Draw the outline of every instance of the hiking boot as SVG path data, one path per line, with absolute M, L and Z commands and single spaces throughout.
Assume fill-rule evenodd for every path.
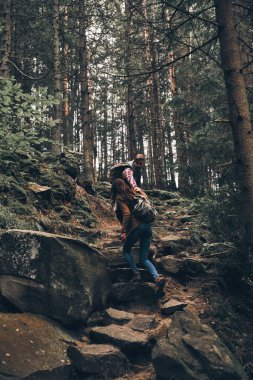
M 165 284 L 166 280 L 163 276 L 159 276 L 155 278 L 154 281 L 156 285 L 160 288 L 163 288 Z
M 133 279 L 132 277 L 131 282 L 140 282 L 141 281 L 141 277 L 139 272 L 134 272 L 133 275 Z

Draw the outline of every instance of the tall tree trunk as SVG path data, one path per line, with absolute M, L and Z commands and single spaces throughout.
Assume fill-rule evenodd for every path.
M 127 88 L 126 111 L 127 116 L 128 138 L 128 149 L 129 159 L 133 158 L 135 154 L 137 149 L 136 134 L 135 119 L 134 115 L 133 98 L 133 82 L 131 76 L 130 70 L 131 58 L 131 25 L 132 13 L 131 0 L 125 0 L 126 29 L 125 32 L 126 43 L 125 60 L 125 70 L 127 78 Z
M 112 91 L 111 98 L 111 118 L 110 129 L 111 141 L 112 157 L 113 163 L 117 161 L 118 159 L 116 152 L 117 148 L 116 144 L 117 144 L 116 140 L 117 132 L 116 134 L 115 124 L 114 105 L 115 100 L 114 99 L 114 94 Z
M 89 100 L 89 105 L 90 125 L 91 133 L 92 137 L 93 155 L 93 179 L 95 183 L 97 180 L 97 137 L 95 114 L 94 109 L 93 90 L 93 86 L 91 68 L 91 53 L 89 48 L 88 50 L 88 80 Z
M 144 153 L 145 151 L 143 137 L 144 133 L 142 124 L 141 126 L 140 124 L 137 129 L 138 133 L 138 151 L 139 151 Z M 143 187 L 146 188 L 148 187 L 148 181 L 147 170 L 146 165 L 145 165 L 142 170 Z
M 187 143 L 187 139 L 185 129 L 182 124 L 178 113 L 173 110 L 172 109 L 169 124 L 173 127 L 175 132 L 176 152 L 176 158 L 178 177 L 178 186 L 180 193 L 184 195 L 188 195 L 189 187 L 189 176 L 187 172 L 188 162 L 188 156 L 186 147 Z M 168 73 L 170 86 L 170 93 L 171 99 L 177 96 L 177 88 L 175 68 L 174 64 L 170 64 Z M 167 10 L 166 15 L 166 29 L 169 31 L 171 27 L 170 13 Z M 174 59 L 174 52 L 170 51 L 168 54 L 168 62 L 173 61 Z M 173 160 L 173 154 L 171 151 L 170 156 Z M 172 186 L 176 186 L 175 185 L 172 178 Z
M 165 150 L 165 132 L 163 116 L 161 101 L 161 93 L 160 89 L 161 85 L 160 80 L 160 74 L 156 71 L 158 64 L 159 60 L 159 56 L 157 46 L 157 31 L 155 28 L 151 34 L 151 40 L 150 38 L 151 46 L 151 54 L 152 56 L 151 61 L 151 65 L 153 73 L 153 83 L 154 103 L 156 119 L 157 139 L 158 143 L 156 148 L 157 150 L 157 158 L 159 169 L 159 181 L 157 181 L 158 188 L 167 189 L 167 175 L 166 171 Z M 152 17 L 154 25 L 155 25 L 157 17 L 157 5 L 153 3 L 152 6 Z
M 154 164 L 153 151 L 152 147 L 153 148 L 152 134 L 149 133 L 148 138 L 148 145 L 149 163 L 149 183 L 151 188 L 154 188 L 155 184 L 154 169 Z M 148 121 L 147 122 L 148 124 Z
M 253 32 L 249 33 L 249 29 L 253 30 L 252 29 L 252 19 L 250 19 L 250 10 L 246 0 L 237 0 L 234 6 L 235 8 L 235 12 L 238 14 L 239 24 L 237 27 L 238 33 L 240 37 L 241 42 L 240 46 L 242 66 L 243 68 L 243 73 L 245 81 L 246 87 L 253 87 L 253 57 L 251 44 L 252 42 L 252 33 Z
M 167 128 L 168 146 L 168 158 L 169 166 L 170 182 L 170 186 L 171 190 L 176 190 L 176 183 L 174 166 L 173 149 L 172 144 L 171 129 L 169 124 L 168 122 L 166 130 Z
M 87 45 L 86 26 L 87 18 L 85 13 L 84 0 L 80 0 L 80 20 L 79 24 L 80 28 L 80 72 L 81 80 L 81 117 L 83 136 L 83 170 L 86 183 L 93 183 L 93 139 L 91 127 L 90 123 L 89 94 L 88 71 L 88 50 Z
M 102 135 L 101 147 L 103 156 L 104 169 L 103 174 L 103 180 L 107 180 L 108 174 L 108 146 L 107 142 L 108 122 L 108 106 L 107 91 L 105 88 L 104 97 L 105 95 L 104 108 L 104 119 Z
M 54 66 L 54 94 L 59 103 L 54 106 L 54 120 L 56 120 L 56 124 L 52 130 L 52 139 L 53 141 L 51 150 L 53 154 L 59 154 L 61 151 L 61 125 L 62 119 L 61 121 L 62 116 L 61 103 L 62 98 L 61 85 L 61 70 L 60 47 L 60 23 L 59 4 L 59 0 L 54 0 L 53 5 L 53 44 Z
M 12 0 L 4 0 L 3 5 L 3 32 L 1 42 L 1 50 L 0 71 L 0 75 L 4 78 L 8 78 L 9 76 L 9 61 L 11 46 L 12 29 L 11 12 L 12 4 Z
M 68 69 L 68 58 L 69 48 L 68 44 L 65 39 L 64 42 L 63 52 L 64 58 L 64 68 L 63 89 L 63 96 L 64 100 L 63 107 L 63 112 L 64 116 L 63 121 L 63 142 L 65 146 L 69 146 L 72 150 L 74 146 L 71 146 L 71 140 L 70 136 L 74 132 L 70 130 L 70 123 L 69 102 L 69 86 L 68 73 L 67 75 Z M 64 6 L 64 38 L 67 33 L 68 19 L 68 6 Z
M 70 99 L 69 106 L 70 104 L 69 115 L 69 122 L 72 126 L 70 130 L 69 139 L 69 145 L 74 148 L 75 151 L 77 149 L 76 145 L 76 141 L 74 141 L 75 125 L 76 119 L 77 119 L 76 115 L 76 111 L 79 107 L 79 102 L 78 83 L 79 77 L 77 71 L 70 82 Z
M 171 123 L 174 128 L 175 134 L 176 147 L 177 159 L 178 183 L 178 187 L 180 192 L 184 195 L 188 195 L 189 185 L 189 178 L 186 172 L 187 167 L 188 163 L 187 161 L 186 144 L 186 139 L 183 128 L 181 124 L 180 119 L 178 113 L 172 111 L 171 119 Z M 175 70 L 174 65 L 169 65 L 169 70 L 170 92 L 172 98 L 177 95 L 176 80 Z M 172 51 L 171 51 L 168 56 L 169 61 L 173 61 L 174 55 Z M 169 24 L 169 20 L 167 17 L 167 21 Z
M 125 152 L 126 151 L 125 146 L 125 138 L 124 125 L 124 121 L 123 110 L 121 109 L 120 121 L 121 123 L 121 139 L 120 137 L 121 145 L 121 161 L 124 162 L 126 161 L 126 157 Z
M 158 82 L 156 74 L 152 72 L 149 76 L 147 80 L 147 87 L 149 103 L 149 111 L 151 122 L 150 124 L 152 137 L 153 149 L 153 158 L 155 181 L 155 185 L 159 188 L 164 188 L 166 179 L 165 173 L 164 162 L 164 154 L 161 152 L 164 151 L 164 146 L 161 147 L 162 135 L 162 127 L 160 123 L 161 119 L 161 116 L 159 104 L 159 97 Z M 144 38 L 145 42 L 146 62 L 146 70 L 149 72 L 154 71 L 156 64 L 156 56 L 154 42 L 154 37 L 151 33 L 149 25 L 148 26 L 147 7 L 146 0 L 142 0 L 142 8 L 143 16 L 145 20 L 144 27 Z
M 242 66 L 239 47 L 234 22 L 232 0 L 214 0 L 220 45 L 220 49 L 227 94 L 229 111 L 235 149 L 235 163 L 238 179 L 242 194 L 242 208 L 243 222 L 245 233 L 245 250 L 246 258 L 249 262 L 246 267 L 252 272 L 253 270 L 253 135 L 249 107 L 243 75 L 241 71 Z

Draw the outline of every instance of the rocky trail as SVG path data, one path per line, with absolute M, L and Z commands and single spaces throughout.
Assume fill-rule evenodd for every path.
M 132 274 L 122 256 L 122 243 L 119 239 L 121 226 L 109 215 L 100 219 L 100 233 L 89 247 L 58 236 L 39 232 L 32 236 L 27 231 L 11 232 L 2 235 L 2 243 L 7 245 L 2 257 L 6 263 L 5 274 L 0 276 L 1 293 L 5 297 L 0 299 L 0 379 L 55 380 L 99 380 L 122 379 L 145 380 L 230 380 L 250 379 L 251 359 L 249 347 L 252 336 L 249 312 L 246 307 L 242 318 L 238 318 L 234 310 L 243 304 L 238 301 L 237 293 L 228 294 L 225 285 L 226 271 L 233 271 L 233 265 L 229 266 L 234 248 L 226 243 L 205 244 L 205 227 L 197 234 L 194 223 L 196 216 L 188 200 L 167 192 L 152 193 L 150 195 L 159 213 L 153 229 L 153 240 L 149 255 L 159 270 L 167 279 L 163 290 L 155 285 L 146 269 L 140 267 L 142 282 L 131 282 Z M 33 265 L 31 271 L 24 267 L 24 260 L 17 257 L 17 266 L 26 272 L 20 275 L 19 269 L 7 263 L 10 240 L 14 245 L 17 234 L 26 242 L 36 262 L 35 246 L 43 246 L 46 253 L 52 245 L 54 252 L 65 252 L 64 263 L 58 256 L 52 264 L 48 255 L 39 267 Z M 100 257 L 91 260 L 91 252 L 94 248 L 102 253 L 106 259 L 107 273 Z M 78 256 L 80 248 L 89 252 L 83 259 Z M 87 275 L 83 281 L 80 269 L 83 264 Z M 96 276 L 95 285 L 82 285 L 91 282 L 91 276 Z M 68 281 L 74 272 L 76 284 Z M 133 251 L 138 263 L 138 246 Z M 58 278 L 56 269 L 60 272 L 67 278 Z M 78 268 L 69 253 L 78 259 Z M 54 275 L 49 277 L 45 274 L 49 268 Z M 97 309 L 86 317 L 90 308 Z M 104 304 L 103 299 L 107 299 L 105 307 L 98 306 Z M 63 305 L 60 300 L 64 294 Z M 230 307 L 232 299 L 234 308 Z
M 153 242 L 150 249 L 149 257 L 159 269 L 166 278 L 166 283 L 163 289 L 158 288 L 153 282 L 151 277 L 147 270 L 139 266 L 141 274 L 142 281 L 133 283 L 131 271 L 122 256 L 122 243 L 119 239 L 120 230 L 118 225 L 113 224 L 104 231 L 104 238 L 98 241 L 96 247 L 105 255 L 109 264 L 112 283 L 112 290 L 109 302 L 109 307 L 103 314 L 89 320 L 90 326 L 86 331 L 86 338 L 90 345 L 86 345 L 72 349 L 72 357 L 81 371 L 86 365 L 87 356 L 91 355 L 90 349 L 97 360 L 97 354 L 101 358 L 102 380 L 105 370 L 108 378 L 127 379 L 144 379 L 148 380 L 165 379 L 238 379 L 246 378 L 242 368 L 234 355 L 218 336 L 211 327 L 212 321 L 207 325 L 200 321 L 200 317 L 205 316 L 206 306 L 210 301 L 207 294 L 202 291 L 200 278 L 205 281 L 203 274 L 211 263 L 201 257 L 192 242 L 191 225 L 194 217 L 188 209 L 189 205 L 185 199 L 183 206 L 178 199 L 159 200 L 153 197 L 153 202 L 159 212 L 159 216 L 153 228 Z M 115 346 L 125 354 L 125 361 L 117 359 L 121 365 L 115 367 Z M 133 253 L 138 264 L 138 246 L 133 248 Z M 104 350 L 110 350 L 112 356 L 105 358 Z M 106 361 L 110 358 L 111 365 Z M 107 364 L 102 365 L 103 359 Z

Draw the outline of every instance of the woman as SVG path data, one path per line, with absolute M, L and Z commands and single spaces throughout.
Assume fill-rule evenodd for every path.
M 131 252 L 133 245 L 139 240 L 140 244 L 139 251 L 140 262 L 145 266 L 152 276 L 155 283 L 159 286 L 163 286 L 165 282 L 164 277 L 159 275 L 155 267 L 148 258 L 149 251 L 152 235 L 151 224 L 144 223 L 135 217 L 131 212 L 131 203 L 134 199 L 135 193 L 122 179 L 118 178 L 113 181 L 111 189 L 111 195 L 114 208 L 116 215 L 122 226 L 122 240 L 124 241 L 123 250 L 123 254 L 133 272 L 133 280 L 142 280 L 134 258 Z M 142 194 L 146 196 L 144 192 Z

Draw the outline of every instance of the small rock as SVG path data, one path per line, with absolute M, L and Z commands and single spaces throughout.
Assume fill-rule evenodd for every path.
M 105 316 L 111 319 L 116 323 L 118 322 L 120 323 L 124 323 L 129 322 L 133 317 L 134 319 L 135 314 L 124 311 L 119 310 L 111 308 L 109 308 L 105 310 Z
M 159 263 L 165 272 L 175 274 L 179 273 L 182 267 L 182 260 L 175 258 L 171 256 L 164 256 L 158 260 Z
M 167 338 L 168 329 L 172 321 L 170 318 L 166 318 L 166 319 L 161 320 L 157 328 L 155 329 L 149 334 L 150 338 L 154 338 L 157 340 L 164 338 Z
M 157 323 L 155 319 L 155 317 L 156 316 L 152 315 L 139 314 L 135 316 L 134 317 L 127 325 L 127 327 L 129 327 L 134 330 L 143 332 L 146 330 L 156 327 Z
M 185 303 L 172 299 L 161 306 L 161 311 L 163 314 L 170 315 L 174 313 L 176 311 L 180 311 L 185 307 L 187 306 L 187 303 Z

